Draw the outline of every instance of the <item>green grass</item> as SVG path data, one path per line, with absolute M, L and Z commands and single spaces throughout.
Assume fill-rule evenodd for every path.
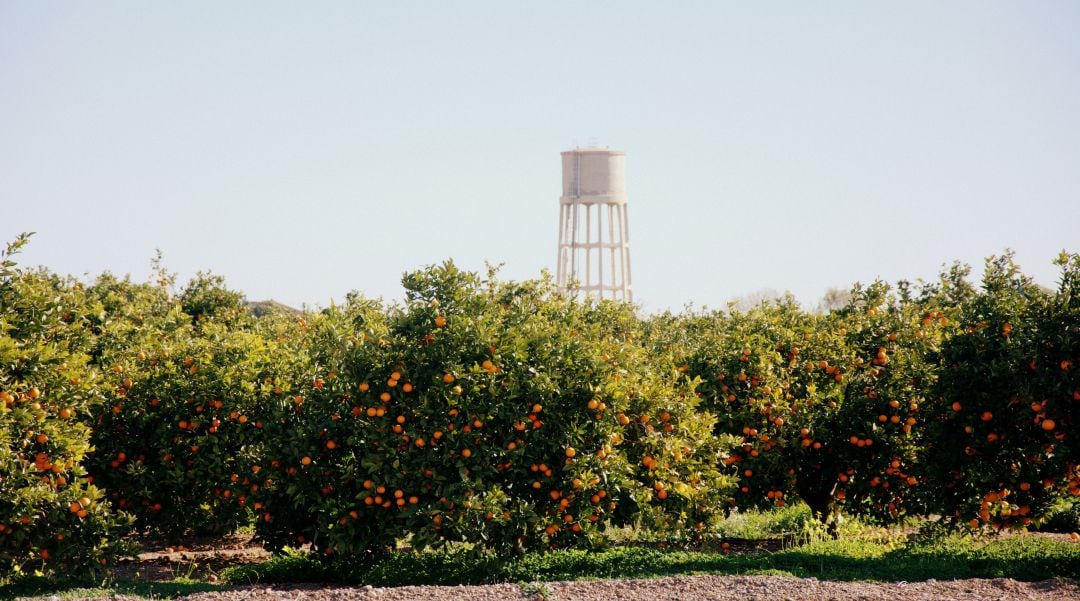
M 986 543 L 951 539 L 931 545 L 906 546 L 880 542 L 847 540 L 814 542 L 802 547 L 771 553 L 726 556 L 706 553 L 641 549 L 617 549 L 598 555 L 570 552 L 528 557 L 508 568 L 512 578 L 534 580 L 622 577 L 651 577 L 679 574 L 786 574 L 832 580 L 882 581 L 1006 577 L 1022 580 L 1040 580 L 1052 577 L 1080 578 L 1080 549 L 1075 545 L 1034 538 L 1014 538 Z
M 813 542 L 803 546 L 772 553 L 722 555 L 704 552 L 621 547 L 599 552 L 561 551 L 503 560 L 493 555 L 462 552 L 453 553 L 395 554 L 372 564 L 345 571 L 301 555 L 284 556 L 262 564 L 231 568 L 221 574 L 226 581 L 241 584 L 261 582 L 331 581 L 389 586 L 412 584 L 478 584 L 482 583 L 617 578 L 647 578 L 681 574 L 777 574 L 845 581 L 882 581 L 1008 577 L 1029 582 L 1055 577 L 1080 579 L 1080 545 L 1038 537 L 1017 537 L 986 541 L 952 537 L 933 543 L 902 544 L 898 539 L 845 539 Z
M 619 578 L 645 578 L 693 574 L 745 575 L 750 574 L 785 575 L 844 581 L 909 581 L 1007 577 L 1029 582 L 1057 577 L 1080 580 L 1080 544 L 1032 536 L 982 540 L 952 536 L 932 542 L 903 543 L 898 537 L 870 537 L 823 540 L 772 553 L 725 555 L 705 552 L 620 546 L 604 551 L 559 551 L 507 559 L 490 554 L 463 551 L 447 553 L 399 553 L 347 569 L 296 552 L 278 556 L 264 563 L 228 568 L 220 574 L 223 582 L 236 585 L 299 582 L 318 582 L 391 586 L 414 584 L 477 584 L 495 582 L 540 582 L 560 580 Z M 222 586 L 183 580 L 166 583 L 115 582 L 95 589 L 78 588 L 78 583 L 49 583 L 40 579 L 0 588 L 0 598 L 56 594 L 62 596 L 105 596 L 116 593 L 158 598 L 169 598 L 198 591 L 218 589 Z
M 109 597 L 113 595 L 129 595 L 152 599 L 170 599 L 199 592 L 219 590 L 224 586 L 194 580 L 178 579 L 168 582 L 153 582 L 130 580 L 109 581 L 98 583 L 92 583 L 84 581 L 47 579 L 43 577 L 26 577 L 4 586 L 0 586 L 0 599 L 11 599 L 17 597 L 37 597 L 56 596 L 61 599 L 74 598 Z
M 724 540 L 771 541 L 785 548 L 829 538 L 823 525 L 812 517 L 809 507 L 802 503 L 794 503 L 783 508 L 764 511 L 752 509 L 733 512 L 713 527 L 706 542 L 696 544 L 700 548 L 714 548 L 719 551 L 719 543 Z M 635 546 L 637 542 L 649 538 L 649 532 L 633 527 L 607 529 L 606 535 L 613 545 Z M 838 531 L 842 537 L 863 536 L 871 532 L 881 533 L 883 529 L 874 527 L 847 516 L 839 526 Z M 913 520 L 910 524 L 906 523 L 902 526 L 916 526 L 920 523 Z M 679 541 L 671 540 L 672 545 L 680 546 Z
M 783 508 L 769 511 L 747 510 L 734 512 L 727 516 L 717 527 L 717 531 L 723 538 L 760 539 L 789 535 L 804 531 L 813 521 L 809 507 L 801 503 L 796 503 Z

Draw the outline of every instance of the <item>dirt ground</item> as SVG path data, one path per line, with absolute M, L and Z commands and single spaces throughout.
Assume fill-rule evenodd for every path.
M 146 539 L 140 541 L 143 550 L 136 559 L 122 561 L 116 571 L 118 577 L 148 581 L 168 581 L 182 576 L 215 580 L 215 574 L 230 566 L 265 561 L 271 554 L 252 542 L 252 536 L 236 534 L 219 537 L 192 538 L 183 545 L 170 545 L 162 540 Z
M 1073 601 L 1080 598 L 1080 584 L 1058 580 L 1028 583 L 1007 579 L 876 583 L 836 582 L 773 576 L 680 576 L 645 580 L 616 580 L 507 584 L 476 586 L 417 586 L 389 588 L 357 587 L 325 587 L 310 585 L 282 587 L 245 587 L 224 591 L 194 594 L 184 598 L 189 601 L 347 601 L 611 601 L 688 601 L 695 600 L 729 601 L 846 600 L 911 601 L 956 600 L 960 601 L 1017 600 L 1034 600 Z M 114 596 L 113 601 L 136 601 L 132 597 Z
M 270 558 L 270 554 L 252 541 L 251 535 L 234 534 L 221 537 L 198 537 L 187 540 L 183 545 L 171 545 L 162 540 L 144 539 L 140 541 L 142 550 L 136 558 L 122 561 L 116 570 L 117 577 L 150 581 L 169 581 L 181 576 L 214 581 L 216 574 L 227 567 L 264 561 Z M 728 539 L 732 553 L 744 553 L 781 550 L 782 544 L 776 540 L 754 540 Z

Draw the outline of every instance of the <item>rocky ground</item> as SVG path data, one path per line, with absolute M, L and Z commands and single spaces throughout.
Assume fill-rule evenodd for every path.
M 322 587 L 309 585 L 282 587 L 245 587 L 227 591 L 194 594 L 185 598 L 189 601 L 252 601 L 263 600 L 346 601 L 511 601 L 515 600 L 618 601 L 705 600 L 727 601 L 836 600 L 866 600 L 903 601 L 952 599 L 957 600 L 1080 600 L 1080 585 L 1070 581 L 1056 580 L 1028 583 L 1007 579 L 877 583 L 837 582 L 774 576 L 680 576 L 645 580 L 616 580 L 507 584 L 479 586 L 435 586 L 384 588 L 362 587 Z M 126 601 L 125 597 L 112 597 L 119 601 Z

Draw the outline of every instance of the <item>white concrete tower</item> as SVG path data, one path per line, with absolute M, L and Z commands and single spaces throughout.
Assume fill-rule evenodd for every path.
M 556 280 L 559 290 L 584 293 L 587 297 L 632 301 L 627 204 L 625 189 L 625 152 L 599 148 L 582 148 L 562 152 L 562 195 L 560 201 L 559 237 Z

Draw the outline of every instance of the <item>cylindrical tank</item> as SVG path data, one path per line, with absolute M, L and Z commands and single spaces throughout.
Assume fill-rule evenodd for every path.
M 627 204 L 625 189 L 625 152 L 617 150 L 586 148 L 562 152 L 562 195 L 560 199 L 559 237 L 556 277 L 560 290 L 590 297 L 632 301 Z
M 562 178 L 564 199 L 577 198 L 579 202 L 614 202 L 625 203 L 625 152 L 617 150 L 586 148 L 562 152 Z

